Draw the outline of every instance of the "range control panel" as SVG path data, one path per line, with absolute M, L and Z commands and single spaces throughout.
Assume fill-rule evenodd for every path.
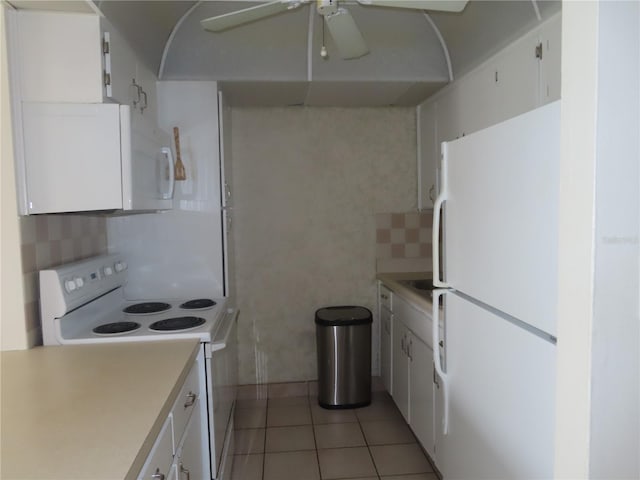
M 97 256 L 52 269 L 40 271 L 40 285 L 41 301 L 46 298 L 50 305 L 55 311 L 55 316 L 60 316 L 114 289 L 124 285 L 127 279 L 128 264 L 119 254 Z
M 99 288 L 100 282 L 106 280 L 115 274 L 119 274 L 127 270 L 128 266 L 126 262 L 122 260 L 116 260 L 114 263 L 108 262 L 94 270 L 84 269 L 72 272 L 61 279 L 65 290 L 68 294 L 82 289 L 86 286 L 95 286 Z

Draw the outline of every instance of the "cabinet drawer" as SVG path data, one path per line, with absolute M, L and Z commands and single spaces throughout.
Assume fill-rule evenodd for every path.
M 191 369 L 174 405 L 172 410 L 173 420 L 174 444 L 174 453 L 182 437 L 190 417 L 197 406 L 200 395 L 200 390 L 198 370 L 201 363 L 196 361 Z
M 392 306 L 393 300 L 393 292 L 384 285 L 380 283 L 379 292 L 379 304 L 381 308 L 383 307 L 390 311 L 393 311 L 393 304 Z
M 138 478 L 140 480 L 155 480 L 152 475 L 157 474 L 161 474 L 168 478 L 173 459 L 172 415 L 170 414 L 166 420 L 146 461 Z

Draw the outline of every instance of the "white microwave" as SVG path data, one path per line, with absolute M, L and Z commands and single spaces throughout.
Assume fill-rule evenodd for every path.
M 22 214 L 29 214 L 116 210 L 133 211 L 151 211 L 171 209 L 173 204 L 174 178 L 174 165 L 169 135 L 158 128 L 155 123 L 130 110 L 130 106 L 113 104 L 63 104 L 24 102 L 22 111 L 24 176 L 22 197 L 24 202 Z

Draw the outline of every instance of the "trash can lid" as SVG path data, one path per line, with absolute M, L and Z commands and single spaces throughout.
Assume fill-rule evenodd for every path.
M 315 324 L 323 326 L 346 326 L 366 324 L 372 323 L 372 315 L 370 310 L 364 307 L 356 306 L 334 306 L 332 307 L 326 307 L 317 310 L 315 316 Z

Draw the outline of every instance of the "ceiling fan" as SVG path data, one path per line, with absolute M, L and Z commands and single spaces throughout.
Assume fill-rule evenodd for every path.
M 202 27 L 207 31 L 218 32 L 226 30 L 282 12 L 293 10 L 305 4 L 315 1 L 317 5 L 317 11 L 323 18 L 341 57 L 345 59 L 353 59 L 358 58 L 369 53 L 366 43 L 353 18 L 347 9 L 338 4 L 348 2 L 343 0 L 274 0 L 263 4 L 201 20 Z M 426 10 L 452 12 L 461 12 L 469 0 L 357 0 L 349 2 L 367 6 L 391 7 L 418 10 Z M 322 56 L 326 56 L 326 51 L 323 45 Z

